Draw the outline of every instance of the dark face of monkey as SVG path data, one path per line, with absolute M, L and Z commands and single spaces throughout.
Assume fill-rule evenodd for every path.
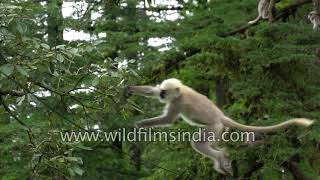
M 180 96 L 179 88 L 173 88 L 175 89 L 171 89 L 163 90 L 163 88 L 160 92 L 160 96 L 159 100 L 162 102 L 169 102 Z
M 163 99 L 165 98 L 166 94 L 166 90 L 161 90 L 160 93 L 160 98 Z

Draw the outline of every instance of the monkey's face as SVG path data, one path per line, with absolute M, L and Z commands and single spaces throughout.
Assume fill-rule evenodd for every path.
M 160 102 L 166 103 L 170 102 L 176 98 L 180 96 L 179 88 L 176 88 L 172 89 L 160 89 L 160 91 L 159 98 Z

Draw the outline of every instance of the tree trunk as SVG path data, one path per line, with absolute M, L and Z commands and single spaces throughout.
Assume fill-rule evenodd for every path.
M 47 3 L 47 14 L 48 16 L 47 21 L 48 25 L 47 29 L 48 37 L 48 44 L 52 47 L 62 44 L 63 40 L 63 31 L 62 27 L 63 23 L 62 9 L 62 5 L 63 1 L 61 0 L 48 0 Z M 53 62 L 50 62 L 49 65 L 50 73 L 53 74 L 55 73 L 55 66 Z
M 140 171 L 141 169 L 141 149 L 138 143 L 136 142 L 134 142 L 132 143 L 130 148 L 132 153 L 131 155 L 131 159 L 135 168 L 136 171 Z
M 268 21 L 270 25 L 273 21 L 274 19 L 275 4 L 275 0 L 270 0 L 270 2 L 268 8 Z
M 62 27 L 63 23 L 62 9 L 62 5 L 63 1 L 61 0 L 48 0 L 47 4 L 48 24 L 48 30 L 47 28 L 48 36 L 48 44 L 51 46 L 56 46 L 63 43 L 63 31 Z
M 228 99 L 227 92 L 228 88 L 227 87 L 227 80 L 226 78 L 223 78 L 216 80 L 216 96 L 217 102 L 216 102 L 218 107 L 221 108 L 228 103 Z

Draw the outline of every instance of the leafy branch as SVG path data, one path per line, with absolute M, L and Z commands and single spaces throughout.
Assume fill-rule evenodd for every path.
M 18 117 L 17 115 L 12 112 L 8 106 L 4 101 L 2 95 L 0 95 L 0 105 L 1 103 L 6 112 L 8 112 L 10 116 L 12 116 L 26 131 L 28 135 L 29 141 L 34 147 L 35 145 L 35 144 L 32 139 L 34 139 L 31 137 L 33 137 L 31 128 Z

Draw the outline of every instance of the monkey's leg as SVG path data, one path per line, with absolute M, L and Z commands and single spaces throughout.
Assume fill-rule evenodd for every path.
M 221 169 L 220 165 L 221 165 L 219 157 L 223 155 L 221 152 L 214 149 L 209 146 L 211 145 L 207 142 L 199 141 L 192 141 L 191 144 L 193 148 L 194 149 L 201 154 L 207 157 L 208 157 L 213 160 L 214 164 L 214 169 L 218 172 L 222 174 L 228 174 L 223 170 Z
M 218 160 L 220 165 L 220 169 L 221 169 L 225 172 L 227 172 L 227 174 L 232 176 L 233 175 L 232 162 L 229 157 L 229 154 L 224 150 L 220 152 L 222 152 L 222 154 L 223 155 L 219 156 Z
M 254 24 L 258 22 L 261 18 L 261 16 L 259 14 L 256 19 L 253 20 L 248 22 L 248 24 Z
M 214 142 L 210 142 L 212 147 L 217 150 L 220 151 L 226 151 L 226 149 L 224 148 L 219 147 L 219 141 L 223 140 L 222 139 L 222 134 L 225 130 L 224 125 L 222 124 L 217 124 L 213 126 L 209 126 L 205 129 L 206 133 L 213 132 L 214 134 L 215 141 Z
M 218 172 L 222 174 L 232 174 L 232 171 L 229 171 L 228 168 L 225 168 L 225 162 L 227 162 L 228 158 L 226 158 L 225 152 L 211 147 L 212 142 L 209 142 L 208 139 L 209 135 L 210 136 L 209 132 L 211 131 L 212 127 L 208 127 L 208 129 L 202 130 L 200 136 L 195 136 L 193 140 L 192 139 L 191 144 L 193 148 L 194 149 L 201 154 L 213 160 L 214 164 L 214 169 Z
M 222 139 L 222 134 L 225 130 L 224 125 L 222 124 L 216 124 L 215 126 L 209 127 L 205 130 L 208 132 L 214 132 L 215 137 L 215 141 L 211 142 L 210 142 L 212 147 L 216 150 L 221 152 L 222 154 L 218 159 L 220 164 L 220 168 L 226 172 L 231 175 L 233 175 L 232 162 L 229 157 L 229 155 L 226 150 L 226 148 L 223 148 L 219 147 L 219 143 Z

